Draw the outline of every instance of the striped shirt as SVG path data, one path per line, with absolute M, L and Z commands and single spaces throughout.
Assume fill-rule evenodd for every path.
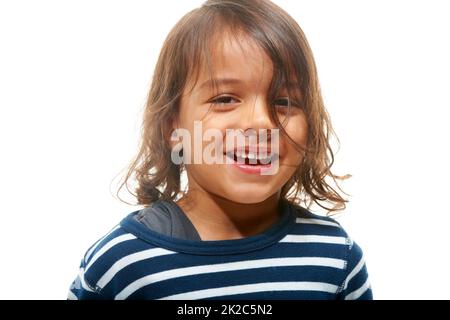
M 255 300 L 278 299 L 372 299 L 372 294 L 362 250 L 332 218 L 315 215 L 303 208 L 288 203 L 284 208 L 281 218 L 266 231 L 257 235 L 240 239 L 213 241 L 197 241 L 174 238 L 151 230 L 134 218 L 139 211 L 132 212 L 88 250 L 81 262 L 78 276 L 70 287 L 68 299 L 104 299 L 111 300 L 134 299 L 174 299 L 178 300 L 209 299 L 250 299 Z

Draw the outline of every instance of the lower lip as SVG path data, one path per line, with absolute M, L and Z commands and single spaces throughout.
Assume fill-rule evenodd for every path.
M 233 160 L 233 162 L 231 165 L 239 170 L 244 173 L 249 174 L 259 175 L 271 167 L 271 164 L 257 165 L 253 165 L 241 164 Z

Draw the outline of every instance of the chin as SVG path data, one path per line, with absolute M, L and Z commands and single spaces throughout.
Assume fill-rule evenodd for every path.
M 263 187 L 259 190 L 257 190 L 261 188 L 253 188 L 241 189 L 237 188 L 233 190 L 226 193 L 228 199 L 232 201 L 237 203 L 248 204 L 253 204 L 260 203 L 266 200 L 276 192 Z

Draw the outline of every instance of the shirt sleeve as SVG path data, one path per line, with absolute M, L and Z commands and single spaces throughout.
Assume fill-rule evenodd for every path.
M 84 258 L 80 265 L 79 273 L 75 280 L 72 283 L 69 289 L 67 300 L 105 300 L 105 297 L 102 296 L 100 292 L 87 282 L 84 275 Z
M 351 241 L 349 248 L 347 264 L 345 271 L 345 276 L 338 293 L 338 299 L 343 300 L 373 300 L 373 296 L 366 265 L 362 250 L 356 243 Z

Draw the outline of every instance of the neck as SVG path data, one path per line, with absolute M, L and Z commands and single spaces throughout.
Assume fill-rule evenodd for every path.
M 264 231 L 277 221 L 280 215 L 279 208 L 279 192 L 260 203 L 248 204 L 237 203 L 199 189 L 190 189 L 177 203 L 193 224 L 200 236 L 201 240 L 223 240 L 238 239 L 258 234 Z

